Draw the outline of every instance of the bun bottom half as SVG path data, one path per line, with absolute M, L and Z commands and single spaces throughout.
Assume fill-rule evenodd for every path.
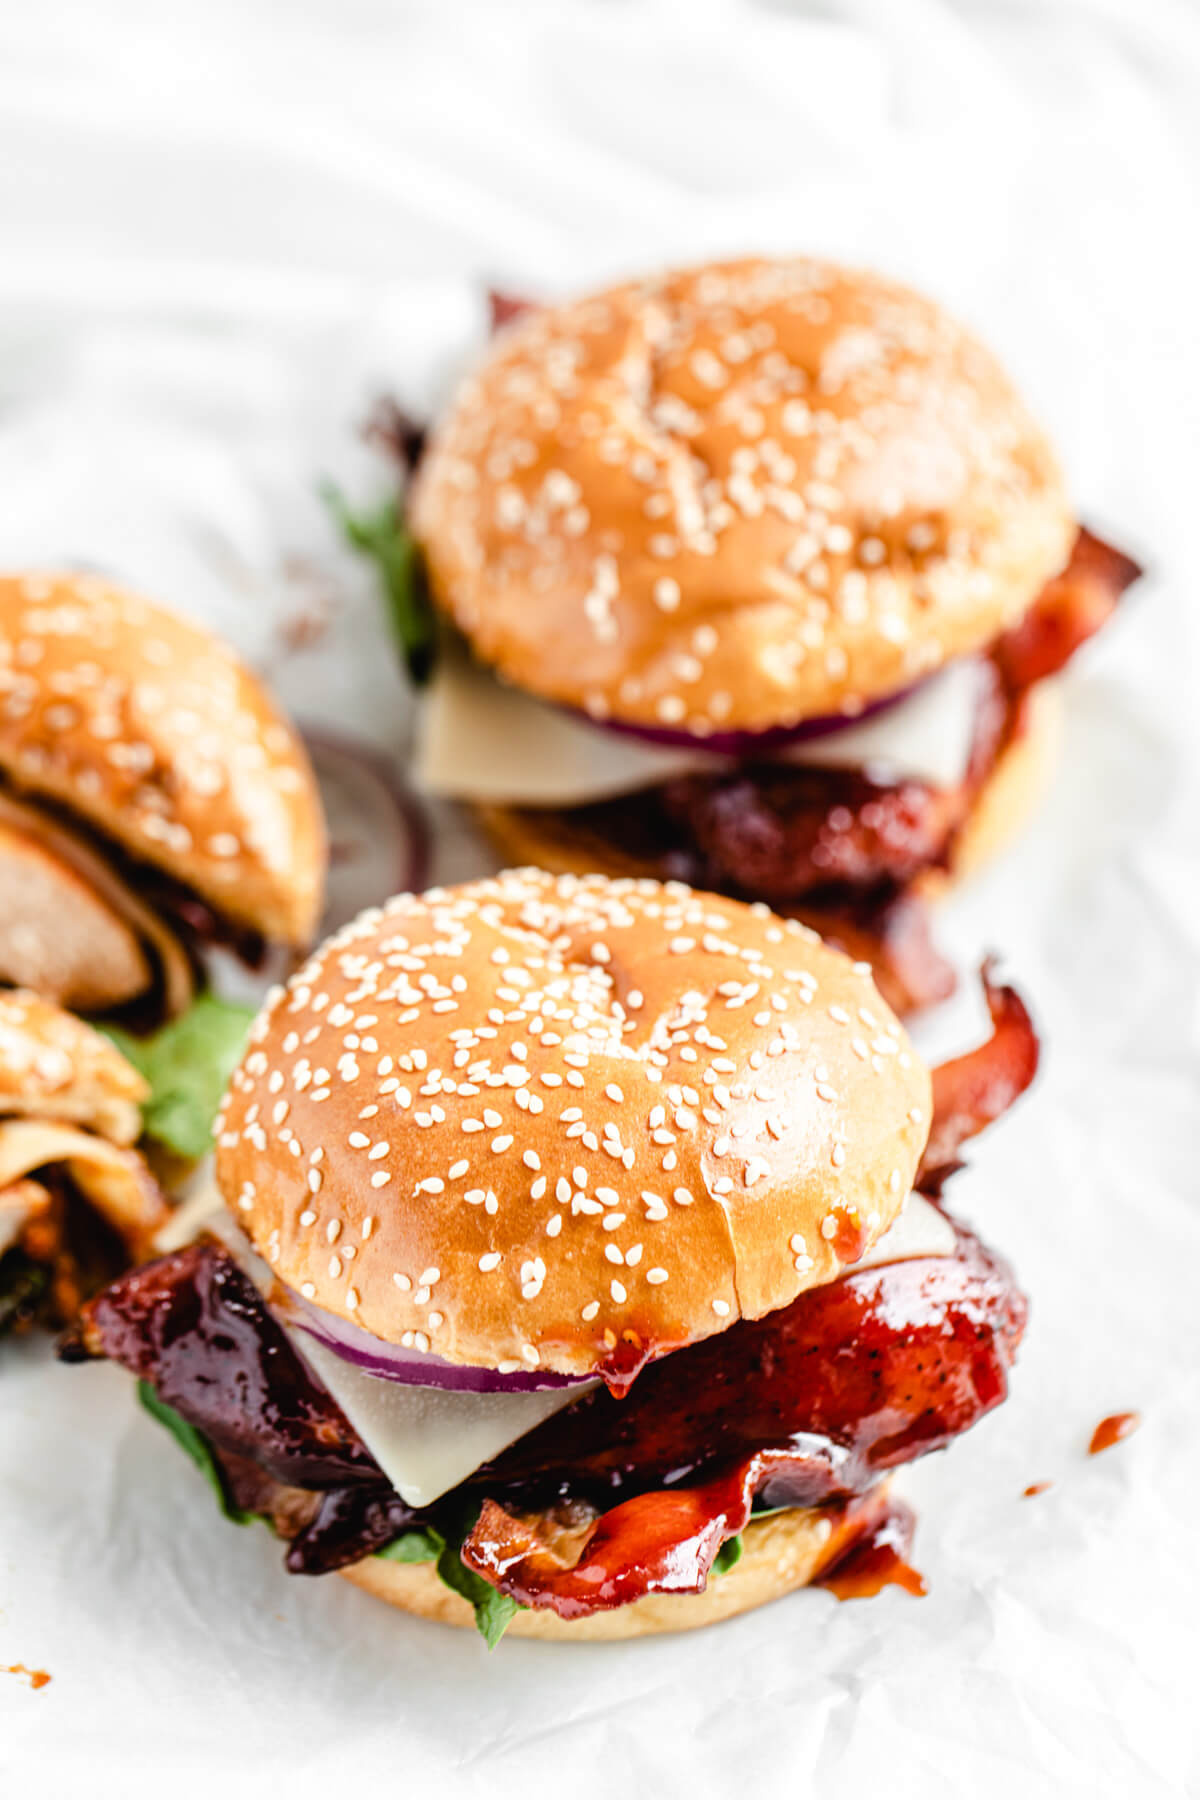
M 1026 823 L 1048 782 L 1055 761 L 1061 729 L 1061 694 L 1052 679 L 1028 691 L 1019 730 L 1006 743 L 957 835 L 948 868 L 929 868 L 907 890 L 918 900 L 938 901 L 1000 854 Z M 570 812 L 490 805 L 474 807 L 475 817 L 506 866 L 534 865 L 554 874 L 602 873 L 612 877 L 662 876 L 651 859 L 630 854 L 611 840 L 577 824 Z M 876 964 L 876 979 L 885 998 L 901 1013 L 913 1004 L 889 977 L 889 947 L 859 925 L 840 930 L 836 914 L 799 905 L 777 904 L 774 909 L 810 924 L 822 935 L 840 943 L 849 955 Z
M 550 1610 L 525 1610 L 515 1614 L 506 1635 L 560 1642 L 614 1641 L 691 1630 L 716 1624 L 765 1605 L 807 1585 L 835 1563 L 886 1513 L 889 1482 L 885 1480 L 861 1497 L 844 1505 L 790 1510 L 752 1521 L 743 1531 L 743 1556 L 731 1570 L 712 1579 L 703 1594 L 656 1594 L 577 1620 L 564 1620 Z M 352 1584 L 402 1610 L 437 1623 L 474 1629 L 474 1613 L 467 1601 L 444 1585 L 430 1564 L 400 1564 L 374 1556 L 339 1571 Z

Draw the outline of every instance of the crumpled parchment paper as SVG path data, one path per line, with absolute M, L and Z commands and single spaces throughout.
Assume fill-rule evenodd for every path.
M 967 971 L 992 947 L 1034 1004 L 1046 1043 L 1045 1076 L 1018 1112 L 978 1142 L 951 1199 L 1015 1260 L 1033 1304 L 1010 1404 L 908 1477 L 928 1595 L 844 1604 L 803 1594 L 710 1633 L 612 1648 L 483 1643 L 394 1615 L 338 1582 L 287 1578 L 266 1532 L 226 1525 L 201 1481 L 111 1368 L 63 1370 L 40 1343 L 6 1347 L 0 1365 L 0 1660 L 49 1671 L 41 1691 L 0 1674 L 0 1792 L 47 1795 L 648 1794 L 1151 1796 L 1200 1792 L 1197 1715 L 1200 1447 L 1200 840 L 1196 628 L 1200 21 L 1184 4 L 1052 3 L 633 4 L 215 0 L 202 9 L 43 0 L 0 26 L 0 562 L 77 561 L 116 571 L 227 632 L 272 678 L 302 720 L 352 730 L 402 762 L 409 710 L 367 573 L 340 548 L 315 488 L 328 474 L 358 497 L 384 492 L 389 475 L 357 429 L 381 389 L 428 407 L 482 334 L 481 279 L 543 294 L 669 258 L 763 247 L 819 249 L 875 263 L 932 289 L 996 342 L 1058 438 L 1084 516 L 1148 562 L 1150 576 L 1071 675 L 1062 772 L 1035 825 L 1007 859 L 951 905 L 941 925 Z M 981 1022 L 971 988 L 920 1034 L 931 1055 L 965 1045 Z M 461 876 L 485 866 L 472 837 L 443 815 L 438 873 Z M 1129 1408 L 1144 1416 L 1138 1435 L 1099 1458 L 1084 1453 L 1099 1418 Z

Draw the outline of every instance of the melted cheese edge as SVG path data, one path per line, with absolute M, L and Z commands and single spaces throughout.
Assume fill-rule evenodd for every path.
M 442 655 L 420 712 L 415 760 L 415 776 L 428 791 L 449 798 L 548 808 L 569 807 L 654 787 L 683 774 L 728 771 L 733 761 L 698 747 L 658 745 L 595 725 L 579 715 L 539 701 L 503 683 L 454 645 Z M 942 789 L 959 784 L 966 771 L 980 690 L 980 664 L 968 658 L 948 665 L 905 698 L 866 719 L 774 753 L 773 760 L 802 765 L 862 768 L 883 779 L 912 778 Z

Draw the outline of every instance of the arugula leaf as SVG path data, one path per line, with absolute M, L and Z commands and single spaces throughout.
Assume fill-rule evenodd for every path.
M 442 1527 L 411 1528 L 376 1554 L 387 1559 L 405 1563 L 436 1561 L 436 1574 L 445 1585 L 468 1601 L 474 1610 L 476 1627 L 491 1650 L 499 1642 L 514 1615 L 522 1609 L 521 1604 L 499 1591 L 463 1563 L 459 1551 L 479 1515 L 477 1508 L 441 1522 Z
M 241 1054 L 255 1008 L 222 1000 L 208 992 L 201 994 L 187 1011 L 147 1037 L 138 1037 L 116 1027 L 104 1027 L 107 1036 L 151 1085 L 151 1093 L 143 1108 L 144 1132 L 181 1156 L 193 1161 L 205 1156 L 212 1147 L 212 1125 L 229 1077 Z
M 414 685 L 421 686 L 428 680 L 432 670 L 435 642 L 434 618 L 419 548 L 405 521 L 401 500 L 392 498 L 369 510 L 355 512 L 333 482 L 324 482 L 321 492 L 348 543 L 375 563 L 383 588 L 392 632 Z
M 231 1502 L 216 1458 L 207 1438 L 195 1427 L 161 1399 L 149 1382 L 140 1379 L 137 1385 L 138 1398 L 145 1409 L 168 1430 L 204 1475 L 216 1493 L 223 1515 L 233 1522 L 242 1525 L 256 1521 L 261 1515 L 239 1509 Z
M 723 1575 L 731 1569 L 741 1560 L 744 1550 L 743 1538 L 738 1534 L 725 1541 L 714 1560 L 711 1571 L 713 1575 Z

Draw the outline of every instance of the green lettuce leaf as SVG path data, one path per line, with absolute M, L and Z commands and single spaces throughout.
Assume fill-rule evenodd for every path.
M 151 1093 L 142 1110 L 145 1133 L 189 1161 L 204 1157 L 212 1147 L 212 1124 L 229 1078 L 243 1050 L 255 1009 L 203 992 L 186 1012 L 147 1037 L 138 1037 L 117 1028 L 105 1027 L 107 1036 L 150 1084 Z
M 743 1540 L 740 1534 L 727 1539 L 714 1560 L 711 1571 L 713 1575 L 722 1575 L 730 1570 L 741 1560 L 744 1550 Z
M 445 1585 L 468 1601 L 474 1611 L 476 1627 L 491 1650 L 499 1642 L 515 1614 L 522 1609 L 520 1603 L 499 1591 L 463 1563 L 459 1551 L 479 1515 L 477 1507 L 439 1521 L 439 1527 L 412 1528 L 375 1554 L 387 1559 L 405 1563 L 436 1561 L 436 1574 Z
M 376 1553 L 380 1558 L 401 1563 L 420 1563 L 437 1561 L 445 1549 L 445 1540 L 434 1528 L 411 1528 Z
M 212 1487 L 225 1517 L 241 1526 L 251 1523 L 263 1516 L 237 1508 L 231 1501 L 211 1445 L 201 1432 L 159 1397 L 149 1382 L 142 1380 L 137 1383 L 138 1398 L 145 1409 L 168 1430 L 204 1475 Z
M 522 1609 L 520 1603 L 504 1594 L 467 1567 L 461 1559 L 458 1544 L 447 1543 L 437 1560 L 437 1573 L 442 1582 L 468 1601 L 474 1609 L 476 1627 L 491 1650 L 499 1642 L 515 1614 Z
M 423 685 L 431 675 L 435 645 L 435 625 L 420 550 L 406 524 L 401 501 L 393 496 L 372 509 L 355 512 L 337 487 L 327 481 L 321 492 L 347 542 L 375 564 L 383 589 L 392 633 L 414 685 Z

